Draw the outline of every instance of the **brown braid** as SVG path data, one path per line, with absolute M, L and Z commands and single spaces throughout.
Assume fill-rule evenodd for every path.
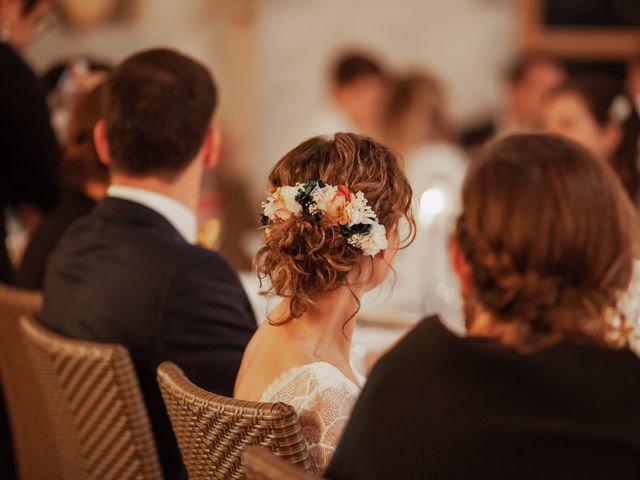
M 463 192 L 463 211 L 456 224 L 455 239 L 469 267 L 471 298 L 466 299 L 467 323 L 471 325 L 478 308 L 489 314 L 495 325 L 511 325 L 516 341 L 512 346 L 522 350 L 533 350 L 562 339 L 604 344 L 610 336 L 607 318 L 630 281 L 637 220 L 619 182 L 609 167 L 575 144 L 550 135 L 517 135 L 497 142 L 470 170 Z

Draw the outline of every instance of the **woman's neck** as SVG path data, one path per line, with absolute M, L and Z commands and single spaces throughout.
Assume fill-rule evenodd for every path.
M 356 312 L 359 306 L 359 299 L 363 293 L 356 289 L 343 286 L 331 292 L 326 293 L 314 299 L 314 304 L 300 317 L 289 320 L 275 328 L 282 329 L 284 333 L 301 346 L 313 358 L 336 364 L 344 364 L 348 365 Z M 270 321 L 277 324 L 287 318 L 289 310 L 289 301 L 283 301 L 270 316 Z

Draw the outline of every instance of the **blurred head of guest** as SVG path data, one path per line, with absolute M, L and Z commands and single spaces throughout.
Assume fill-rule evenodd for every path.
M 157 192 L 173 198 L 195 211 L 197 207 L 203 174 L 206 168 L 212 167 L 217 163 L 219 147 L 218 129 L 211 124 L 218 97 L 209 72 L 204 66 L 177 52 L 164 49 L 153 49 L 132 56 L 113 70 L 104 86 L 102 97 L 103 119 L 96 126 L 94 133 L 96 149 L 102 161 L 109 166 L 112 184 L 144 189 Z
M 599 158 L 610 162 L 631 197 L 636 199 L 640 185 L 640 175 L 637 164 L 638 154 L 638 143 L 640 135 L 640 120 L 631 99 L 625 92 L 620 82 L 605 76 L 593 75 L 574 79 L 555 90 L 547 100 L 544 116 L 544 130 L 564 135 L 583 145 Z
M 565 81 L 566 77 L 565 71 L 561 64 L 550 58 L 539 56 L 522 57 L 512 64 L 506 73 L 507 88 L 506 115 L 504 128 L 511 131 L 524 130 L 535 130 L 541 127 L 543 108 L 543 103 L 549 93 Z
M 387 107 L 383 121 L 383 131 L 386 142 L 402 154 L 406 154 L 418 147 L 427 143 L 435 142 L 450 141 L 453 137 L 446 109 L 447 101 L 444 88 L 436 77 L 426 72 L 414 72 L 398 77 L 392 82 Z
M 93 136 L 93 132 L 96 125 L 101 119 L 101 97 L 104 86 L 99 85 L 78 100 L 71 115 L 68 127 L 67 141 L 64 147 L 64 160 L 63 167 L 65 180 L 70 187 L 83 193 L 88 197 L 96 201 L 105 196 L 109 182 L 109 174 L 107 166 L 101 161 L 96 152 Z
M 354 130 L 368 133 L 376 131 L 379 127 L 383 115 L 387 97 L 387 86 L 386 73 L 376 60 L 364 54 L 353 53 L 344 55 L 336 61 L 331 73 L 331 79 L 332 99 L 339 110 L 346 116 L 346 120 L 352 125 Z
M 51 0 L 0 0 L 0 41 L 10 43 L 16 50 L 21 50 L 27 47 L 38 33 L 47 26 L 47 20 L 50 18 L 52 2 Z
M 504 138 L 489 146 L 482 157 L 471 167 L 463 189 L 463 210 L 457 222 L 451 248 L 453 263 L 461 281 L 468 331 L 471 336 L 491 337 L 506 346 L 525 351 L 531 351 L 561 340 L 604 344 L 618 337 L 613 312 L 620 296 L 630 284 L 637 232 L 637 221 L 633 207 L 614 172 L 606 163 L 598 160 L 585 148 L 570 140 L 550 134 L 523 134 Z
M 279 219 L 268 224 L 265 235 L 266 244 L 257 255 L 258 272 L 264 277 L 270 277 L 271 292 L 289 301 L 285 319 L 294 319 L 313 309 L 317 298 L 340 289 L 351 289 L 358 295 L 376 286 L 386 277 L 400 241 L 397 229 L 399 220 L 405 219 L 414 226 L 411 210 L 411 188 L 396 155 L 385 147 L 366 137 L 339 133 L 334 138 L 316 137 L 304 142 L 285 155 L 276 165 L 269 176 L 269 191 L 273 192 L 280 187 L 293 186 L 315 180 L 334 187 L 343 186 L 330 192 L 335 198 L 327 198 L 327 211 L 319 214 L 279 215 Z M 380 224 L 364 237 L 360 246 L 345 232 L 349 230 L 343 221 L 345 217 L 337 214 L 345 210 L 345 201 L 355 197 L 355 192 L 361 192 Z M 372 254 L 366 245 L 374 247 L 376 242 L 381 242 L 382 248 Z
M 51 114 L 51 122 L 55 130 L 60 143 L 64 144 L 67 140 L 67 131 L 70 116 L 77 101 L 99 84 L 103 82 L 111 68 L 109 64 L 81 57 L 58 62 L 48 68 L 41 78 L 43 84 Z

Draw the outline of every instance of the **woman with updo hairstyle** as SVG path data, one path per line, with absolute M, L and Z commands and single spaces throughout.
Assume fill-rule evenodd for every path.
M 609 162 L 619 177 L 633 202 L 637 205 L 640 186 L 640 171 L 638 167 L 640 132 L 640 120 L 633 101 L 625 91 L 623 83 L 607 76 L 593 74 L 575 78 L 557 89 L 547 100 L 543 117 L 544 129 L 549 132 L 564 135 L 588 148 L 596 157 Z
M 504 479 L 636 478 L 640 471 L 640 381 L 640 360 L 627 347 L 628 321 L 619 314 L 617 304 L 630 282 L 637 245 L 637 221 L 632 204 L 610 166 L 573 141 L 549 134 L 523 134 L 502 138 L 486 148 L 470 168 L 463 187 L 462 206 L 451 241 L 451 259 L 461 283 L 468 336 L 462 338 L 448 331 L 436 316 L 426 319 L 375 365 L 325 476 L 335 480 L 372 480 L 393 478 Z
M 256 262 L 259 276 L 268 282 L 268 294 L 282 299 L 253 337 L 246 349 L 236 382 L 235 397 L 244 400 L 271 402 L 281 401 L 290 404 L 297 410 L 316 473 L 321 473 L 328 462 L 363 382 L 352 368 L 349 357 L 354 323 L 362 295 L 382 282 L 389 272 L 396 251 L 410 241 L 413 228 L 411 209 L 411 189 L 397 157 L 392 151 L 369 138 L 349 133 L 337 133 L 334 138 L 316 137 L 301 143 L 278 162 L 269 176 L 269 197 L 263 204 L 263 223 L 265 227 L 265 245 L 257 254 Z M 408 238 L 400 238 L 397 225 L 404 220 L 410 225 Z

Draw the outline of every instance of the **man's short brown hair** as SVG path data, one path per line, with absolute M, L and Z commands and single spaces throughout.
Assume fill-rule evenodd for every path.
M 154 175 L 172 179 L 185 169 L 197 154 L 203 142 L 217 103 L 217 92 L 209 71 L 201 64 L 175 51 L 164 49 L 152 49 L 131 56 L 114 69 L 106 82 L 102 99 L 106 134 L 109 145 L 112 170 L 138 177 Z

